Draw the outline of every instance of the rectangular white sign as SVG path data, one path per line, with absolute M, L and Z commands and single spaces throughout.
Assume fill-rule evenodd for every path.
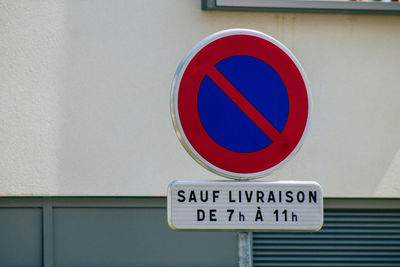
M 317 231 L 323 226 L 323 192 L 321 186 L 315 182 L 282 181 L 266 182 L 234 181 L 202 181 L 180 180 L 171 182 L 168 189 L 168 222 L 171 228 L 177 230 L 224 230 L 265 231 Z

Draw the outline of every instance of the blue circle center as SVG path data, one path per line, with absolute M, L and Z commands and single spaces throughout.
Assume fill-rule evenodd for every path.
M 197 102 L 199 117 L 204 128 L 210 137 L 221 146 L 229 150 L 236 152 L 248 153 L 260 150 L 270 145 L 272 141 L 217 85 L 207 74 L 203 79 L 199 89 Z M 286 88 L 282 80 L 276 71 L 269 65 L 263 61 L 257 58 L 248 56 L 234 56 L 221 60 L 215 65 L 216 69 L 251 103 L 278 132 L 282 132 L 287 121 L 289 109 L 289 103 Z

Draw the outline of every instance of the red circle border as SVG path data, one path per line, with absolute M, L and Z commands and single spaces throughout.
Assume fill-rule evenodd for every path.
M 178 87 L 177 102 L 178 119 L 185 137 L 196 152 L 205 160 L 212 165 L 229 173 L 246 175 L 268 171 L 287 159 L 297 148 L 306 130 L 309 116 L 309 97 L 306 81 L 298 67 L 291 57 L 281 48 L 273 42 L 257 36 L 240 33 L 221 37 L 212 41 L 201 48 L 192 58 L 184 70 Z M 223 59 L 238 55 L 245 55 L 255 57 L 267 63 L 278 73 L 285 85 L 289 100 L 289 112 L 287 122 L 279 139 L 263 149 L 255 152 L 247 153 L 234 152 L 219 145 L 208 135 L 201 123 L 197 108 L 197 97 L 201 82 L 209 69 Z M 217 170 L 218 174 L 226 175 Z

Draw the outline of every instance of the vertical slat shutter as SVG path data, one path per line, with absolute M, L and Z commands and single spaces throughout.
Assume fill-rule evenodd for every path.
M 400 266 L 400 206 L 399 209 L 325 209 L 324 226 L 319 232 L 313 233 L 253 233 L 253 266 L 376 266 Z

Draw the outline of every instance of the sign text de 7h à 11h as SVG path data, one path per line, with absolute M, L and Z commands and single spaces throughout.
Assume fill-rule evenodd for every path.
M 276 231 L 317 231 L 323 226 L 323 193 L 320 185 L 315 182 L 294 182 L 290 181 L 274 182 L 235 182 L 213 181 L 175 181 L 170 184 L 168 191 L 168 222 L 171 228 L 178 230 L 233 230 Z

